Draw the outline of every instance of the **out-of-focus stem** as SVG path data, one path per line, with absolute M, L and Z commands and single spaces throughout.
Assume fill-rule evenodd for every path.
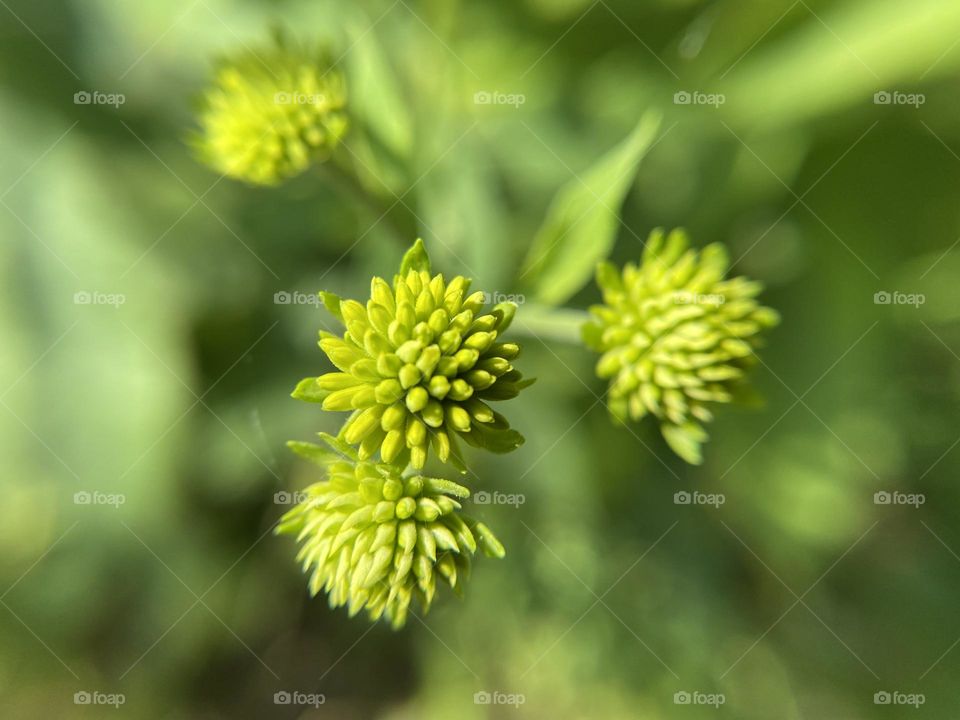
M 553 308 L 545 306 L 532 304 L 524 304 L 518 312 L 510 330 L 519 334 L 541 339 L 546 342 L 562 342 L 572 344 L 581 344 L 581 326 L 590 319 L 588 313 L 582 310 L 563 308 Z
M 398 222 L 394 214 L 397 209 L 407 210 L 401 203 L 394 203 L 371 193 L 362 185 L 351 171 L 343 167 L 335 159 L 317 166 L 325 180 L 343 193 L 348 195 L 366 209 L 372 223 L 376 224 L 383 223 L 390 229 L 391 233 L 403 247 L 407 247 L 416 233 L 416 227 L 408 229 L 401 226 Z

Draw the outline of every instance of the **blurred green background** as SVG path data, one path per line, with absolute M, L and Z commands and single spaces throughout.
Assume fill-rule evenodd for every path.
M 960 578 L 958 399 L 960 391 L 960 121 L 960 6 L 953 0 L 728 0 L 245 1 L 0 1 L 0 288 L 0 447 L 0 706 L 4 717 L 261 718 L 785 718 L 956 717 Z M 317 478 L 282 445 L 337 426 L 342 417 L 288 398 L 298 379 L 328 370 L 314 335 L 331 320 L 312 304 L 275 304 L 274 293 L 328 291 L 364 298 L 371 274 L 390 275 L 415 232 L 423 236 L 439 270 L 475 276 L 475 287 L 509 294 L 527 291 L 518 269 L 555 193 L 623 139 L 651 107 L 665 118 L 625 200 L 614 260 L 637 259 L 650 228 L 684 225 L 697 245 L 725 241 L 740 272 L 767 284 L 764 300 L 784 315 L 752 377 L 765 403 L 720 411 L 700 468 L 673 457 L 650 422 L 625 432 L 609 423 L 591 353 L 549 329 L 532 301 L 523 307 L 512 332 L 526 347 L 518 367 L 538 380 L 506 412 L 528 443 L 507 458 L 471 452 L 472 488 L 524 494 L 523 505 L 472 507 L 508 546 L 505 560 L 479 560 L 463 601 L 445 594 L 429 614 L 397 633 L 308 598 L 291 539 L 272 536 L 284 496 Z M 343 151 L 378 178 L 387 218 L 321 167 L 273 190 L 221 179 L 195 161 L 185 141 L 215 56 L 262 42 L 277 25 L 306 40 L 326 38 L 338 47 L 354 110 L 377 128 L 402 161 L 383 166 L 348 134 Z M 720 508 L 674 504 L 675 492 L 696 490 L 725 496 Z M 320 708 L 274 704 L 276 692 L 323 693 Z M 922 693 L 922 707 L 883 707 L 877 693 Z M 124 94 L 122 106 L 74 104 L 80 91 Z M 923 494 L 922 506 L 875 504 L 878 491 Z M 78 704 L 77 693 L 123 694 L 121 708 Z M 923 305 L 877 304 L 877 292 L 923 293 Z M 523 695 L 522 706 L 475 704 L 477 692 Z M 477 92 L 523 95 L 523 104 L 478 104 Z M 724 95 L 722 104 L 683 103 L 679 92 Z M 568 304 L 582 309 L 599 297 L 591 283 Z M 714 708 L 693 693 L 724 695 Z

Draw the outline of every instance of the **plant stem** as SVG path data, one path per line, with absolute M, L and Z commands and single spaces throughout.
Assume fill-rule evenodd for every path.
M 521 334 L 547 341 L 561 342 L 571 344 L 581 344 L 581 327 L 590 317 L 588 313 L 582 310 L 565 308 L 553 308 L 546 306 L 531 304 L 527 304 L 517 313 L 512 329 Z
M 343 167 L 334 158 L 317 166 L 326 181 L 343 191 L 367 210 L 375 224 L 384 223 L 401 246 L 407 247 L 416 231 L 415 227 L 412 233 L 399 225 L 392 213 L 397 208 L 392 204 L 369 192 L 349 169 Z

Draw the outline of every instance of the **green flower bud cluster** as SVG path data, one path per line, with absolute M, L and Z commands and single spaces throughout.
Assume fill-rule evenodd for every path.
M 200 157 L 214 169 L 224 175 L 258 185 L 274 185 L 305 170 L 313 161 L 326 155 L 345 134 L 348 122 L 344 111 L 346 96 L 343 77 L 322 53 L 292 48 L 279 39 L 273 46 L 245 52 L 223 61 L 216 74 L 214 86 L 204 94 L 200 119 L 201 131 L 195 141 Z
M 373 620 L 384 616 L 396 627 L 403 626 L 412 600 L 417 597 L 425 612 L 434 600 L 438 577 L 458 593 L 478 546 L 489 556 L 502 557 L 505 550 L 486 526 L 462 515 L 460 502 L 471 492 L 457 483 L 421 475 L 431 449 L 440 462 L 450 462 L 466 473 L 457 440 L 495 452 L 507 452 L 521 445 L 524 438 L 487 403 L 514 397 L 531 382 L 511 365 L 520 353 L 519 346 L 501 339 L 518 308 L 506 302 L 484 312 L 484 293 L 470 291 L 468 279 L 459 276 L 446 283 L 442 275 L 433 275 L 423 243 L 419 239 L 406 254 L 392 285 L 377 277 L 372 279 L 370 300 L 365 304 L 321 292 L 325 307 L 347 327 L 343 337 L 321 331 L 319 346 L 339 370 L 301 381 L 293 393 L 294 398 L 320 403 L 324 410 L 351 412 L 337 437 L 320 434 L 331 450 L 304 443 L 290 443 L 292 449 L 325 467 L 327 479 L 308 488 L 306 498 L 285 516 L 278 532 L 296 533 L 303 544 L 298 558 L 311 576 L 311 593 L 326 592 L 332 606 L 348 605 L 351 616 L 365 607 Z
M 311 595 L 326 591 L 331 607 L 347 606 L 351 617 L 365 608 L 372 621 L 384 617 L 396 628 L 404 626 L 412 600 L 416 598 L 426 612 L 434 600 L 438 581 L 447 584 L 459 595 L 470 570 L 471 556 L 480 548 L 487 556 L 504 557 L 504 548 L 484 524 L 460 515 L 461 502 L 471 494 L 465 487 L 450 481 L 416 475 L 404 477 L 395 465 L 361 461 L 351 448 L 326 435 L 331 450 L 307 443 L 290 443 L 291 447 L 300 454 L 325 466 L 328 479 L 306 488 L 306 499 L 285 515 L 277 532 L 294 534 L 303 543 L 297 557 L 311 577 L 309 584 Z
M 730 264 L 723 245 L 711 244 L 699 252 L 689 248 L 686 233 L 675 229 L 666 238 L 661 230 L 655 230 L 648 240 L 640 267 L 629 263 L 620 271 L 609 263 L 601 263 L 596 276 L 603 295 L 603 304 L 590 308 L 592 319 L 582 328 L 586 345 L 602 354 L 595 369 L 600 378 L 610 380 L 608 407 L 618 421 L 638 420 L 649 414 L 660 420 L 662 433 L 673 450 L 690 464 L 702 462 L 701 445 L 708 437 L 702 424 L 713 420 L 710 404 L 732 402 L 739 381 L 755 360 L 762 332 L 778 324 L 779 314 L 755 301 L 763 286 L 742 277 L 725 279 Z
M 512 364 L 521 351 L 517 344 L 500 340 L 516 313 L 516 305 L 504 302 L 484 313 L 484 292 L 470 293 L 470 281 L 460 275 L 446 283 L 442 275 L 431 275 L 422 242 L 416 241 L 392 287 L 381 277 L 372 278 L 370 300 L 365 304 L 322 293 L 325 304 L 347 327 L 343 338 L 322 331 L 319 345 L 339 371 L 302 381 L 292 396 L 321 403 L 324 410 L 352 412 L 340 434 L 350 445 L 359 445 L 359 459 L 366 460 L 379 454 L 382 461 L 422 469 L 431 449 L 443 463 L 450 461 L 462 467 L 457 437 L 473 446 L 501 453 L 514 450 L 524 439 L 488 402 L 513 398 L 529 383 Z

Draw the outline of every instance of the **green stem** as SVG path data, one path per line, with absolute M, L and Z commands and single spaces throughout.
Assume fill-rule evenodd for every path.
M 520 334 L 546 341 L 560 342 L 581 345 L 581 326 L 591 318 L 586 311 L 566 308 L 553 308 L 546 306 L 531 304 L 525 304 L 517 314 L 511 329 Z
M 359 181 L 354 173 L 335 159 L 331 159 L 327 162 L 317 166 L 324 179 L 332 185 L 341 190 L 365 209 L 375 223 L 384 223 L 389 229 L 391 233 L 402 247 L 407 247 L 416 233 L 415 225 L 412 231 L 400 225 L 394 214 L 395 210 L 403 205 L 390 203 L 384 199 L 368 191 Z

